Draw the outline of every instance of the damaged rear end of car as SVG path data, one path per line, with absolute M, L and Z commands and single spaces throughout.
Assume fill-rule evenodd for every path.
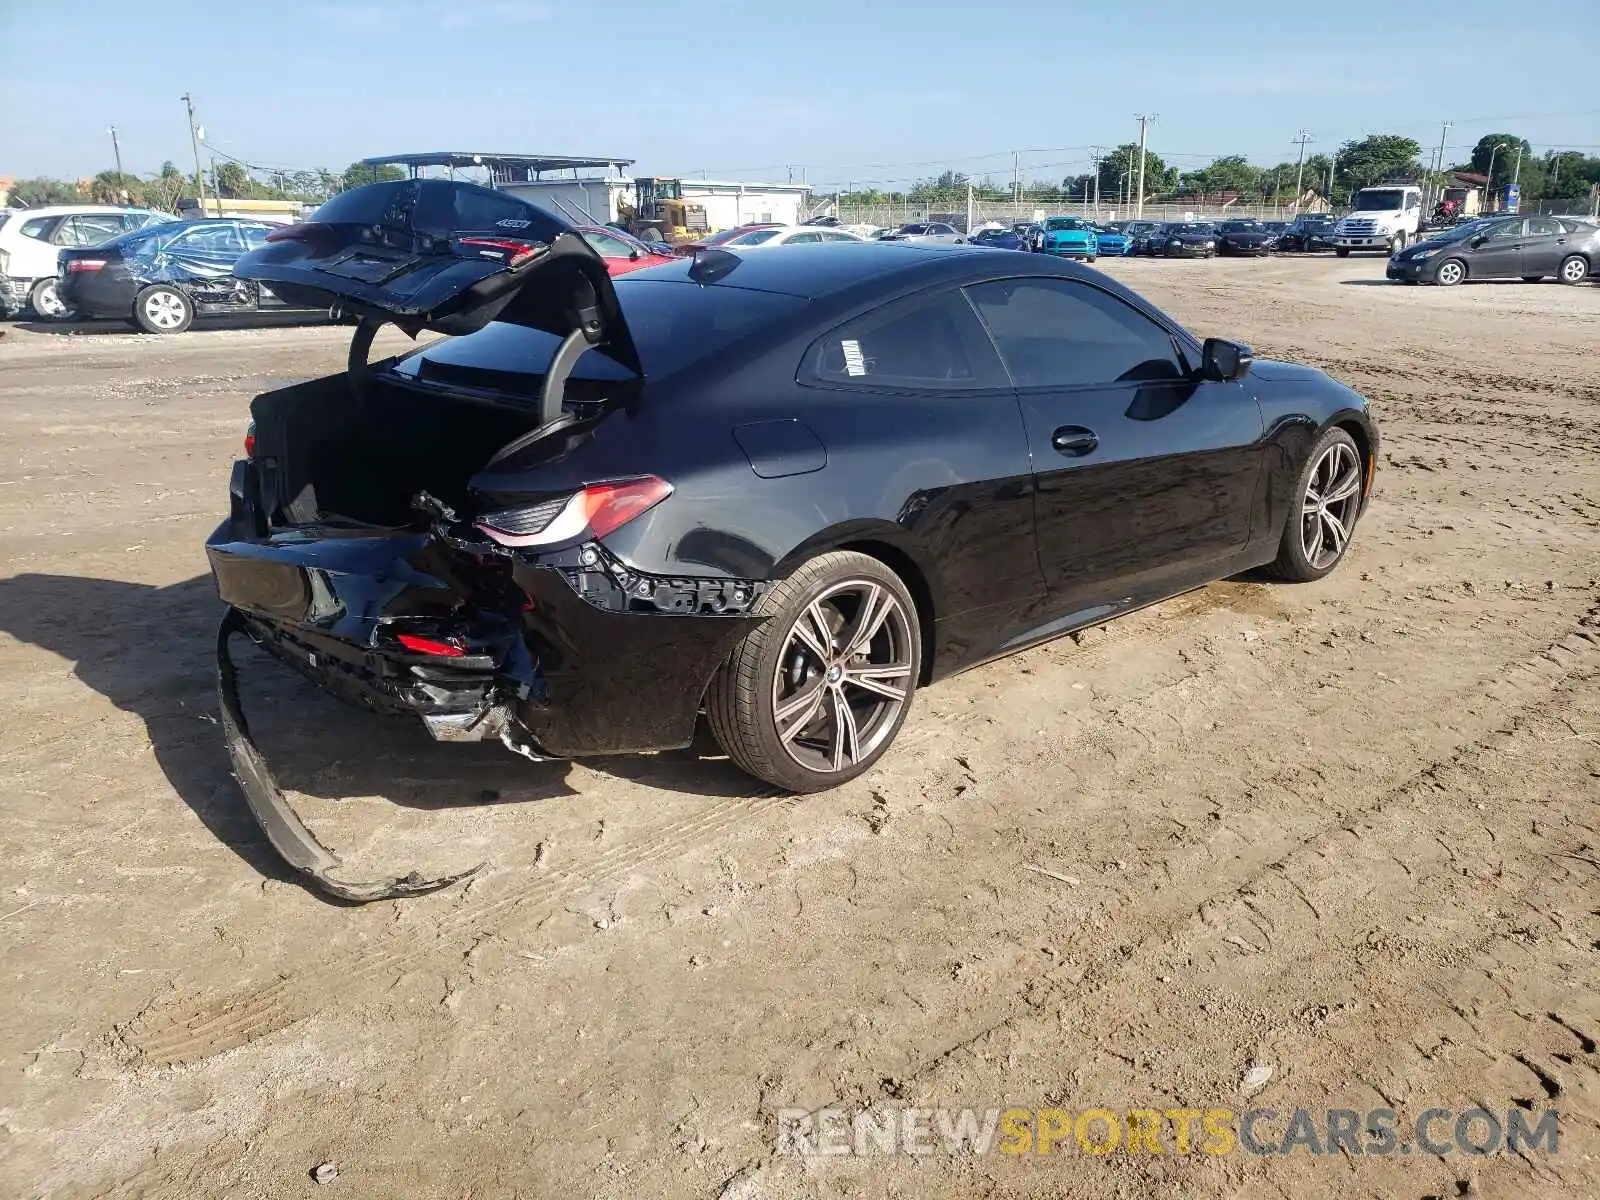
M 700 687 L 749 624 L 739 618 L 756 596 L 752 583 L 644 576 L 607 548 L 603 538 L 667 501 L 674 485 L 639 466 L 603 435 L 608 422 L 639 403 L 644 375 L 604 262 L 573 227 L 513 196 L 454 181 L 411 180 L 359 188 L 333 199 L 306 225 L 287 228 L 240 261 L 235 273 L 270 287 L 289 303 L 328 308 L 357 321 L 347 371 L 257 396 L 244 457 L 232 466 L 229 515 L 205 547 L 219 595 L 229 607 L 218 638 L 219 691 L 231 758 L 251 809 L 279 852 L 317 887 L 348 900 L 369 900 L 433 890 L 465 876 L 407 875 L 367 882 L 342 880 L 334 857 L 296 818 L 253 742 L 242 709 L 228 643 L 240 633 L 323 688 L 364 709 L 415 718 L 440 742 L 496 740 L 532 760 L 689 744 Z M 508 341 L 506 353 L 450 354 L 448 339 L 428 350 L 369 365 L 374 337 L 389 322 L 413 337 L 425 332 Z M 683 622 L 666 638 L 639 619 L 719 615 L 728 620 Z M 528 337 L 547 348 L 530 360 Z

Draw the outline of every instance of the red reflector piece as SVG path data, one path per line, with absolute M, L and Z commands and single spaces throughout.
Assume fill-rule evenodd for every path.
M 105 259 L 73 259 L 68 261 L 67 268 L 69 274 L 76 273 L 101 271 L 107 264 Z
M 464 649 L 458 644 L 410 634 L 401 633 L 396 635 L 401 645 L 416 653 L 438 656 L 459 657 L 465 654 Z
M 244 438 L 244 449 L 246 457 L 253 459 L 256 442 L 256 427 L 254 422 L 252 421 L 247 428 L 246 434 Z
M 593 537 L 602 538 L 633 519 L 669 496 L 673 490 L 671 485 L 657 477 L 649 476 L 640 479 L 622 482 L 593 485 L 585 489 L 584 501 L 588 516 L 588 527 Z
M 459 243 L 462 247 L 470 247 L 483 251 L 491 251 L 505 253 L 507 266 L 514 268 L 525 263 L 539 254 L 546 248 L 542 245 L 495 238 L 463 237 Z

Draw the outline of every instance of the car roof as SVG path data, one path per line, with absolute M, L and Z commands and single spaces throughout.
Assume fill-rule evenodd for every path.
M 120 205 L 60 205 L 26 209 L 9 210 L 11 215 L 24 215 L 30 219 L 41 217 L 49 217 L 67 215 L 89 215 L 107 213 L 159 213 L 159 210 L 142 206 Z
M 875 282 L 887 286 L 898 277 L 922 276 L 921 283 L 958 282 L 970 276 L 983 277 L 991 266 L 1001 275 L 1059 275 L 1100 279 L 1098 273 L 1048 255 L 1018 255 L 1012 251 L 961 245 L 862 241 L 827 243 L 774 248 L 745 256 L 735 250 L 719 252 L 739 260 L 735 266 L 700 286 L 725 286 L 815 299 Z M 691 276 L 695 260 L 688 258 L 633 273 L 616 282 L 619 289 L 627 280 L 697 283 Z

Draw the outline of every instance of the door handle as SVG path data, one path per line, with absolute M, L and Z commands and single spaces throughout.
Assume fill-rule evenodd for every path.
M 1098 436 L 1091 430 L 1085 427 L 1069 425 L 1057 428 L 1052 435 L 1052 444 L 1057 451 L 1068 456 L 1078 457 L 1086 455 L 1094 450 L 1098 444 Z

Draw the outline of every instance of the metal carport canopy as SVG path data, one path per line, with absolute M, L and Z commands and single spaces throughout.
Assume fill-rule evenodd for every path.
M 363 165 L 373 166 L 394 165 L 408 167 L 414 176 L 423 168 L 431 166 L 454 169 L 487 168 L 495 181 L 520 181 L 512 177 L 520 175 L 523 181 L 546 171 L 602 168 L 624 168 L 632 165 L 635 160 L 622 157 L 590 156 L 569 156 L 438 151 L 369 157 L 360 160 Z

